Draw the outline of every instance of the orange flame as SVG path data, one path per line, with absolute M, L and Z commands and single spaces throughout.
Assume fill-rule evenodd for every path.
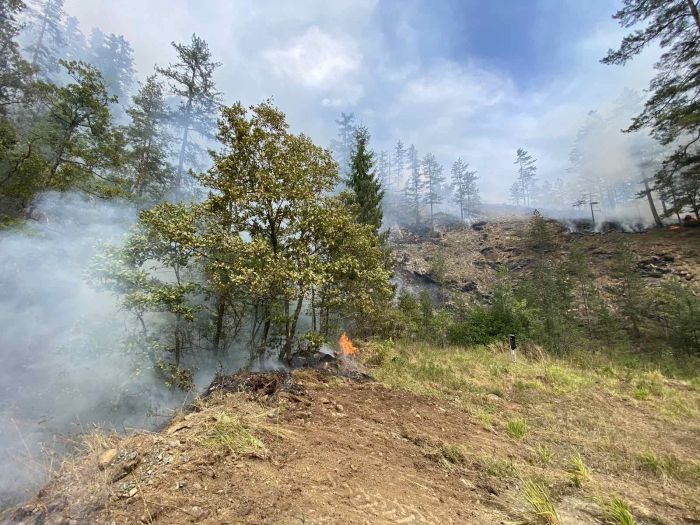
M 355 354 L 356 349 L 349 337 L 344 333 L 340 337 L 339 341 L 339 345 L 342 355 L 350 356 Z

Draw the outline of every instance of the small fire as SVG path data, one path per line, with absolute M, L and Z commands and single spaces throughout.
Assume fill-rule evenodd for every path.
M 339 345 L 342 355 L 348 356 L 355 355 L 356 349 L 353 344 L 349 337 L 344 333 L 339 337 Z

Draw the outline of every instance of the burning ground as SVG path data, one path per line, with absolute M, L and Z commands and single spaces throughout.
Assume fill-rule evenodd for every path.
M 498 347 L 473 351 L 382 345 L 358 350 L 377 382 L 361 377 L 345 378 L 326 370 L 305 369 L 287 373 L 220 376 L 198 403 L 178 414 L 161 433 L 144 433 L 123 437 L 97 434 L 87 437 L 85 454 L 61 464 L 50 483 L 32 501 L 8 516 L 10 524 L 145 523 L 246 523 L 435 523 L 601 523 L 610 518 L 615 501 L 623 502 L 641 524 L 697 523 L 700 519 L 700 383 L 690 380 L 674 379 L 657 372 L 572 357 L 562 360 L 522 356 L 516 363 Z M 537 517 L 551 505 L 553 515 Z

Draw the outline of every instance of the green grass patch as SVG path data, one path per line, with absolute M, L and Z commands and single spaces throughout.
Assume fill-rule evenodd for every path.
M 525 419 L 519 418 L 515 418 L 507 421 L 505 429 L 507 434 L 511 437 L 515 439 L 523 439 L 528 432 L 528 425 Z
M 614 496 L 604 505 L 603 510 L 605 518 L 605 523 L 609 525 L 636 525 L 637 522 L 632 514 L 629 505 L 618 497 Z

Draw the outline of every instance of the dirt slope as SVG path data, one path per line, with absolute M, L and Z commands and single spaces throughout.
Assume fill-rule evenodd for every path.
M 374 382 L 358 383 L 312 372 L 296 372 L 296 393 L 281 392 L 270 397 L 247 393 L 230 393 L 211 397 L 198 411 L 178 417 L 163 434 L 147 434 L 106 441 L 77 463 L 66 463 L 59 475 L 33 502 L 19 510 L 9 524 L 137 523 L 179 524 L 184 523 L 238 524 L 349 523 L 498 523 L 505 516 L 496 508 L 490 508 L 478 502 L 494 497 L 494 487 L 467 481 L 443 467 L 438 457 L 427 457 L 421 445 L 442 440 L 479 442 L 493 439 L 466 414 L 450 406 L 442 407 L 432 400 L 388 389 Z M 224 414 L 232 414 L 264 444 L 257 450 L 240 452 L 217 446 L 199 445 L 198 433 Z M 110 464 L 101 470 L 99 457 L 106 454 L 102 462 Z M 114 459 L 109 458 L 112 448 L 118 452 Z
M 465 406 L 386 387 L 374 382 L 357 382 L 306 369 L 288 377 L 272 374 L 255 376 L 249 392 L 216 391 L 191 411 L 178 415 L 162 433 L 108 438 L 93 437 L 86 456 L 65 462 L 53 481 L 7 522 L 14 525 L 137 524 L 391 524 L 486 524 L 516 522 L 526 515 L 522 494 L 523 479 L 546 472 L 534 462 L 532 448 L 493 428 L 486 428 Z M 686 489 L 650 478 L 645 474 L 612 471 L 598 475 L 602 484 L 635 493 L 635 511 L 648 517 L 638 523 L 700 523 L 700 498 L 694 484 Z M 700 437 L 682 430 L 683 423 L 665 429 L 665 420 L 637 408 L 625 400 L 601 396 L 597 403 L 602 407 L 600 417 L 627 425 L 625 433 L 655 434 L 681 456 L 694 456 Z M 554 492 L 563 524 L 601 523 L 600 508 L 572 485 L 565 473 L 554 477 Z M 578 425 L 579 409 L 551 399 L 549 418 Z M 517 407 L 525 404 L 487 393 L 483 402 Z M 564 447 L 572 446 L 567 435 L 558 437 Z

